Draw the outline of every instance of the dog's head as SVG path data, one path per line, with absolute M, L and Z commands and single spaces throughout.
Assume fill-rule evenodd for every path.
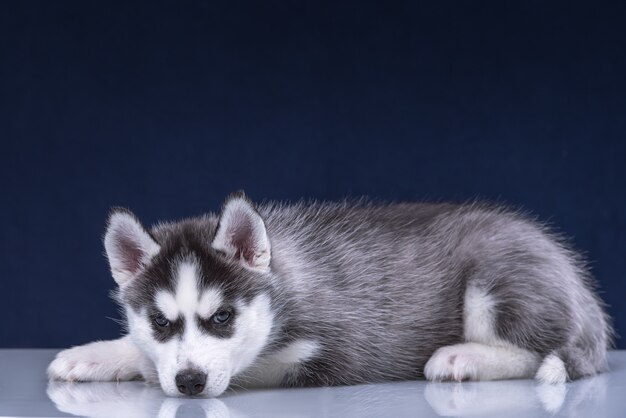
M 148 232 L 131 212 L 122 209 L 114 210 L 110 217 L 104 241 L 113 277 L 119 285 L 118 297 L 125 310 L 130 334 L 134 342 L 154 363 L 161 386 L 168 395 L 199 395 L 218 396 L 228 387 L 231 377 L 247 368 L 265 347 L 271 334 L 274 319 L 271 307 L 271 247 L 263 219 L 243 195 L 236 195 L 227 200 L 219 218 L 210 216 L 169 224 L 162 224 Z

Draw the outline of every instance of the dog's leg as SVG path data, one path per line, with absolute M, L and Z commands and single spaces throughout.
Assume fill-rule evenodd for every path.
M 65 350 L 60 352 L 48 367 L 48 375 L 51 380 L 86 381 L 108 381 L 131 380 L 146 376 L 145 375 L 150 368 L 150 361 L 135 345 L 128 336 L 116 340 L 108 341 L 99 341 Z
M 496 334 L 496 323 L 497 303 L 493 296 L 476 286 L 469 286 L 466 291 L 464 303 L 464 331 L 465 343 L 442 347 L 433 354 L 425 366 L 424 374 L 428 380 L 490 380 L 524 378 L 530 378 L 534 376 L 541 363 L 541 356 L 537 353 L 505 341 Z
M 432 380 L 453 380 L 457 381 L 472 380 L 489 380 L 527 378 L 533 377 L 540 365 L 541 359 L 539 355 L 521 348 L 501 346 L 492 346 L 476 343 L 465 343 L 440 348 L 434 353 L 426 364 L 424 372 L 427 379 Z

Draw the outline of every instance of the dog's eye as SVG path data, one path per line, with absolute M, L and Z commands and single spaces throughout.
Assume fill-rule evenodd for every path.
M 154 317 L 154 322 L 160 327 L 167 327 L 170 323 L 170 321 L 162 315 L 160 314 Z
M 214 324 L 221 325 L 225 324 L 231 317 L 231 313 L 229 311 L 225 310 L 221 310 L 213 315 L 211 319 Z

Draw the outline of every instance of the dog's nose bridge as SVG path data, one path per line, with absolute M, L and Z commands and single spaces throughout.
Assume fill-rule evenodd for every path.
M 178 342 L 177 353 L 177 363 L 180 368 L 198 368 L 200 361 L 196 359 L 206 356 L 207 347 L 205 341 L 202 341 L 201 335 L 190 327 L 187 327 Z

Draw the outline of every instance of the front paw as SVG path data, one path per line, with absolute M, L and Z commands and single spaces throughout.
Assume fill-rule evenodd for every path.
M 131 380 L 139 377 L 139 373 L 135 367 L 127 367 L 123 354 L 111 346 L 111 342 L 103 341 L 71 348 L 60 352 L 48 367 L 48 377 L 52 380 L 79 381 L 104 381 Z

